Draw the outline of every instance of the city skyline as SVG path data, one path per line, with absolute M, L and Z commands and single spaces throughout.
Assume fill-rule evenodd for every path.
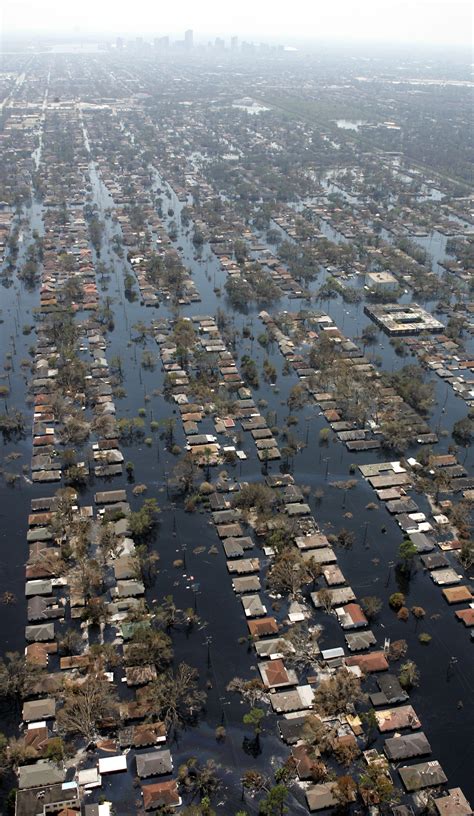
M 74 36 L 109 35 L 134 36 L 145 32 L 151 36 L 169 36 L 173 39 L 182 38 L 185 30 L 194 30 L 194 43 L 206 42 L 209 37 L 252 37 L 268 41 L 279 37 L 288 43 L 327 40 L 342 42 L 422 42 L 426 44 L 469 45 L 472 31 L 472 5 L 466 0 L 420 0 L 413 4 L 391 0 L 364 0 L 357 4 L 342 0 L 326 5 L 310 3 L 306 0 L 295 0 L 290 18 L 286 4 L 263 0 L 256 6 L 248 0 L 242 0 L 233 11 L 225 10 L 214 0 L 205 0 L 198 7 L 187 0 L 180 4 L 179 21 L 174 10 L 160 9 L 159 16 L 147 0 L 137 0 L 132 21 L 129 17 L 129 6 L 122 1 L 112 4 L 107 0 L 98 7 L 89 0 L 77 5 L 61 3 L 57 0 L 47 0 L 39 6 L 31 0 L 5 0 L 1 27 L 4 37 L 21 34 L 50 34 Z

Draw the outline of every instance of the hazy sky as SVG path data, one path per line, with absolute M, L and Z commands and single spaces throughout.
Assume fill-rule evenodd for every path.
M 81 33 L 106 32 L 112 34 L 148 35 L 161 34 L 180 35 L 187 27 L 194 28 L 196 41 L 209 35 L 243 35 L 249 38 L 280 39 L 284 41 L 329 39 L 443 43 L 468 45 L 472 38 L 472 0 L 290 0 L 180 0 L 173 2 L 164 0 L 3 0 L 2 23 L 4 34 L 24 31 Z

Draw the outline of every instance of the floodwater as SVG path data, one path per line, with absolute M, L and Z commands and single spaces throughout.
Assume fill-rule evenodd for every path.
M 367 123 L 362 120 L 353 120 L 339 119 L 334 121 L 337 127 L 342 129 L 349 130 L 358 131 L 362 125 Z

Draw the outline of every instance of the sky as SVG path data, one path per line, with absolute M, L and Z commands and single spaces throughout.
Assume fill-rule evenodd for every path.
M 163 0 L 38 0 L 3 0 L 2 25 L 3 35 L 26 33 L 91 35 L 97 33 L 114 35 L 145 36 L 168 35 L 181 38 L 186 28 L 194 29 L 196 42 L 205 41 L 210 36 L 229 36 L 233 34 L 256 40 L 279 40 L 283 42 L 332 40 L 386 42 L 422 42 L 427 44 L 466 45 L 472 44 L 473 24 L 472 0 L 290 0 L 218 0 L 180 0 L 174 3 Z

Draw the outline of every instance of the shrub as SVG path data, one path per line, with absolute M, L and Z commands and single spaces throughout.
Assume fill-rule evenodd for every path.
M 420 644 L 427 645 L 431 642 L 432 638 L 432 636 L 425 632 L 423 632 L 419 634 L 418 639 L 420 643 Z
M 426 613 L 425 612 L 424 608 L 420 606 L 414 606 L 410 609 L 412 613 L 415 618 L 420 619 L 424 617 Z
M 405 603 L 405 595 L 400 592 L 396 592 L 391 595 L 389 599 L 389 605 L 393 610 L 397 611 L 403 607 Z

